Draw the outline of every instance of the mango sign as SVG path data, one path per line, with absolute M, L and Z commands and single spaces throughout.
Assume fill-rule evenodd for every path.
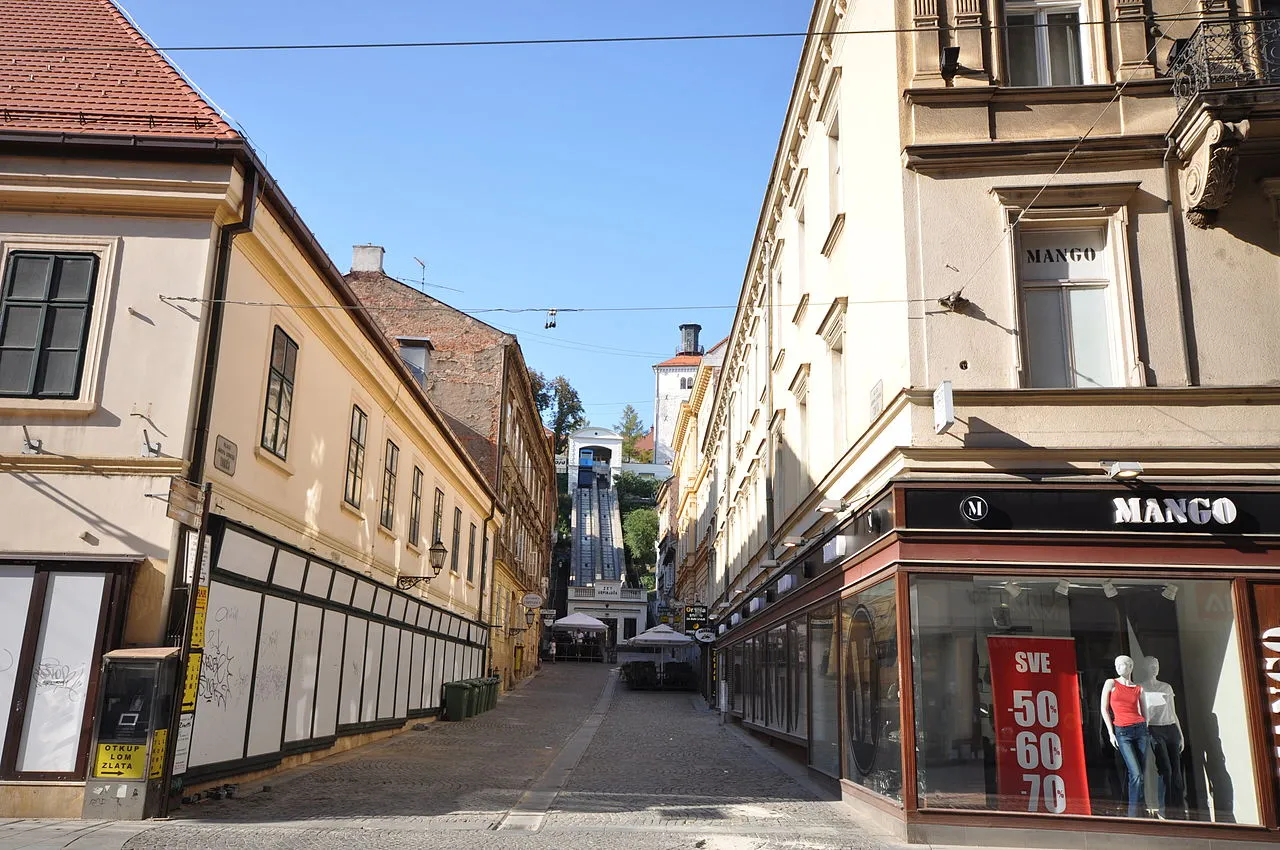
M 94 771 L 95 778 L 143 779 L 146 759 L 146 744 L 99 743 L 97 747 Z

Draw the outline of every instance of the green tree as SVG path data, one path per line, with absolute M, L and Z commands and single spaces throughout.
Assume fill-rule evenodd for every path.
M 632 565 L 638 570 L 653 566 L 656 562 L 655 544 L 659 528 L 659 518 L 656 510 L 646 508 L 630 511 L 623 520 L 624 541 L 631 558 Z
M 640 575 L 639 580 L 640 587 L 647 591 L 653 591 L 656 587 L 656 573 L 652 570 L 648 570 Z
M 537 370 L 529 369 L 528 374 L 535 403 L 539 416 L 543 416 L 552 403 L 553 399 L 552 390 L 542 373 Z
M 552 415 L 549 426 L 554 433 L 555 454 L 563 454 L 568 449 L 568 434 L 586 425 L 587 421 L 579 395 L 564 376 L 558 376 L 550 383 L 551 406 Z
M 618 496 L 620 509 L 624 517 L 631 510 L 637 507 L 650 506 L 655 504 L 657 491 L 660 482 L 653 478 L 644 478 L 633 472 L 624 471 L 615 478 L 614 486 Z
M 635 445 L 637 441 L 647 433 L 646 429 L 635 408 L 628 403 L 622 410 L 620 419 L 615 428 L 622 438 L 622 458 L 624 462 L 637 460 Z

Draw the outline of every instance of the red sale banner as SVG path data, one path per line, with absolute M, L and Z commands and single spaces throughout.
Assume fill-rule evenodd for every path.
M 997 754 L 998 809 L 1008 811 L 1062 814 L 1091 814 L 1085 759 L 1074 639 L 1025 636 L 988 636 Z

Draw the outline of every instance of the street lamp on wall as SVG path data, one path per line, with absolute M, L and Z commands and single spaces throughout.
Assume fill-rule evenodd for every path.
M 428 556 L 429 572 L 419 576 L 402 576 L 397 578 L 397 587 L 402 590 L 408 590 L 420 584 L 426 584 L 439 575 L 443 568 L 448 552 L 442 541 L 437 539 L 428 550 Z
M 531 608 L 526 608 L 524 616 L 526 625 L 524 628 L 508 628 L 508 633 L 512 634 L 527 631 L 533 627 L 536 617 L 536 612 Z

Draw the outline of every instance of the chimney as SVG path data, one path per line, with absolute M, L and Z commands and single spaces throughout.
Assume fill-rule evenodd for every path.
M 699 334 L 702 328 L 699 324 L 687 323 L 679 326 L 681 333 L 681 349 L 677 354 L 684 355 L 700 355 L 704 353 L 699 346 Z
M 430 363 L 430 352 L 434 349 L 428 337 L 419 337 L 403 336 L 397 338 L 400 356 L 409 368 L 420 385 L 425 390 L 427 386 L 426 381 Z
M 384 247 L 370 244 L 353 246 L 353 252 L 351 272 L 370 272 L 383 273 L 383 265 Z

